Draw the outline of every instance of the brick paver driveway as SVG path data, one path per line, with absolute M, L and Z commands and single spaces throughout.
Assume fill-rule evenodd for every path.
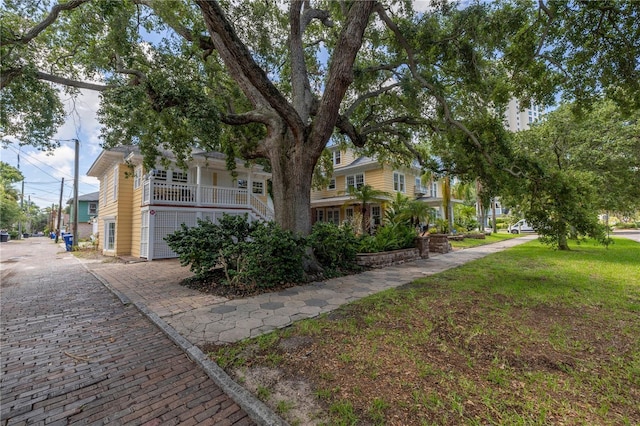
M 185 424 L 246 425 L 255 424 L 238 405 L 232 400 L 194 363 L 156 327 L 131 306 L 125 306 L 75 259 L 45 237 L 0 244 L 1 280 L 1 408 L 0 421 L 1 425 L 22 424 L 141 424 L 158 425 Z

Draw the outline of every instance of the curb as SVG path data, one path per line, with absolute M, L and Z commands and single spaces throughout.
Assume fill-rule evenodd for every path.
M 111 286 L 108 282 L 88 268 L 86 264 L 80 262 L 85 269 L 99 281 L 120 300 L 123 305 L 133 305 L 145 316 L 151 321 L 191 358 L 195 363 L 199 365 L 214 382 L 246 412 L 249 417 L 261 426 L 290 426 L 261 401 L 256 398 L 248 391 L 233 380 L 225 371 L 212 361 L 196 346 L 191 343 L 142 303 L 132 301 L 124 294 Z

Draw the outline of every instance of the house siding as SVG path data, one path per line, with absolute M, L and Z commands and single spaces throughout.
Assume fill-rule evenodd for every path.
M 129 168 L 121 163 L 118 168 L 118 182 L 116 206 L 117 206 L 116 242 L 117 256 L 131 255 L 132 241 L 132 224 L 133 200 L 133 176 L 128 172 Z
M 102 250 L 104 254 L 111 255 L 116 255 L 117 245 L 117 240 L 113 251 L 104 252 L 106 235 L 105 225 L 106 223 L 105 218 L 115 218 L 117 221 L 117 203 L 108 195 L 112 193 L 113 173 L 113 168 L 108 170 L 100 181 L 100 190 L 102 203 L 101 204 L 101 209 L 99 219 L 99 242 L 98 246 L 100 250 Z M 106 194 L 106 197 L 101 195 Z
M 142 220 L 140 208 L 142 204 L 142 187 L 132 190 L 132 205 L 131 212 L 132 210 L 131 225 L 131 256 L 136 257 L 140 257 L 141 255 L 140 251 L 141 243 L 141 234 Z
M 238 181 L 225 168 L 225 162 L 219 158 L 196 158 L 193 163 L 200 165 L 200 182 L 198 182 L 198 167 L 192 164 L 189 168 L 186 183 L 178 176 L 174 177 L 172 172 L 185 172 L 171 167 L 158 169 L 167 171 L 167 185 L 175 184 L 178 189 L 168 193 L 179 195 L 174 198 L 157 197 L 154 188 L 155 183 L 144 175 L 140 176 L 140 187 L 133 188 L 136 179 L 130 164 L 140 167 L 141 157 L 130 151 L 103 151 L 87 175 L 98 177 L 100 181 L 100 212 L 97 225 L 99 230 L 98 247 L 105 255 L 138 257 L 150 259 L 176 257 L 175 253 L 168 248 L 164 239 L 167 234 L 179 229 L 181 222 L 193 227 L 198 217 L 216 219 L 222 217 L 222 213 L 237 214 L 251 213 L 252 218 L 274 215 L 270 208 L 272 204 L 268 194 L 268 174 L 258 167 L 238 170 L 238 179 L 248 180 L 247 190 L 252 197 L 264 203 L 267 207 L 248 202 L 246 196 L 234 190 L 240 198 L 225 200 L 225 188 L 233 189 L 238 187 Z M 211 194 L 212 186 L 218 186 L 222 197 L 217 204 L 203 198 L 202 205 L 198 203 L 195 196 L 191 199 L 182 195 L 187 191 L 192 191 L 196 184 L 204 186 L 203 194 Z M 115 223 L 115 238 L 113 250 L 105 251 L 106 229 L 107 223 Z M 262 182 L 262 194 L 253 194 L 253 182 Z M 187 190 L 180 185 L 191 185 Z M 160 189 L 168 187 L 160 185 Z

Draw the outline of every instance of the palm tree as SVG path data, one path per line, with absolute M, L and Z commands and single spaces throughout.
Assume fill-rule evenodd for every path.
M 417 227 L 421 222 L 426 222 L 426 230 L 430 229 L 429 228 L 429 224 L 435 215 L 435 210 L 423 201 L 417 200 L 410 200 L 407 204 L 403 211 L 401 212 L 400 216 L 409 220 L 412 226 Z
M 384 191 L 374 189 L 374 188 L 369 185 L 363 185 L 359 187 L 349 187 L 346 193 L 361 204 L 361 213 L 363 217 L 362 226 L 362 230 L 363 234 L 367 233 L 368 231 L 367 221 L 365 219 L 365 214 L 367 210 L 367 206 L 372 202 L 383 202 L 388 201 L 390 194 Z M 351 204 L 354 200 L 345 201 L 345 205 Z
M 451 232 L 453 228 L 453 220 L 451 208 L 451 180 L 449 175 L 445 175 L 443 179 L 443 206 L 445 219 L 448 224 L 449 232 Z
M 409 197 L 400 192 L 396 192 L 396 197 L 391 202 L 389 206 L 385 211 L 385 221 L 388 223 L 395 223 L 405 219 L 402 214 L 406 208 L 409 202 Z

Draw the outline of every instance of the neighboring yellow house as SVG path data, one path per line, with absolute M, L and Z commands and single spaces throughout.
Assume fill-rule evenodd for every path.
M 191 226 L 197 225 L 197 219 L 208 219 L 215 221 L 225 213 L 235 215 L 248 213 L 251 220 L 271 220 L 273 216 L 272 202 L 267 192 L 267 181 L 272 177 L 257 164 L 247 168 L 244 161 L 237 160 L 236 178 L 226 169 L 225 155 L 215 152 L 194 151 L 187 171 L 176 167 L 163 168 L 160 164 L 154 170 L 144 170 L 142 166 L 143 158 L 138 149 L 132 146 L 125 146 L 103 151 L 90 168 L 86 175 L 98 178 L 100 182 L 100 207 L 98 219 L 98 247 L 105 255 L 128 256 L 150 260 L 177 256 L 164 241 L 165 236 L 181 228 L 182 223 Z M 175 158 L 168 151 L 162 154 L 167 159 Z
M 423 201 L 436 210 L 436 217 L 440 218 L 444 217 L 442 180 L 433 180 L 425 186 L 421 181 L 421 171 L 418 167 L 404 168 L 394 168 L 388 164 L 382 164 L 370 157 L 358 156 L 352 149 L 342 150 L 336 147 L 329 147 L 331 152 L 334 170 L 330 183 L 327 187 L 320 190 L 312 190 L 311 195 L 312 222 L 323 221 L 339 224 L 352 219 L 356 212 L 360 212 L 360 206 L 357 201 L 348 195 L 348 188 L 369 185 L 375 189 L 389 193 L 388 202 L 395 197 L 395 193 L 400 192 L 412 199 L 417 199 Z M 370 203 L 363 219 L 370 222 L 373 227 L 381 224 L 387 202 Z M 452 202 L 461 202 L 453 199 Z

